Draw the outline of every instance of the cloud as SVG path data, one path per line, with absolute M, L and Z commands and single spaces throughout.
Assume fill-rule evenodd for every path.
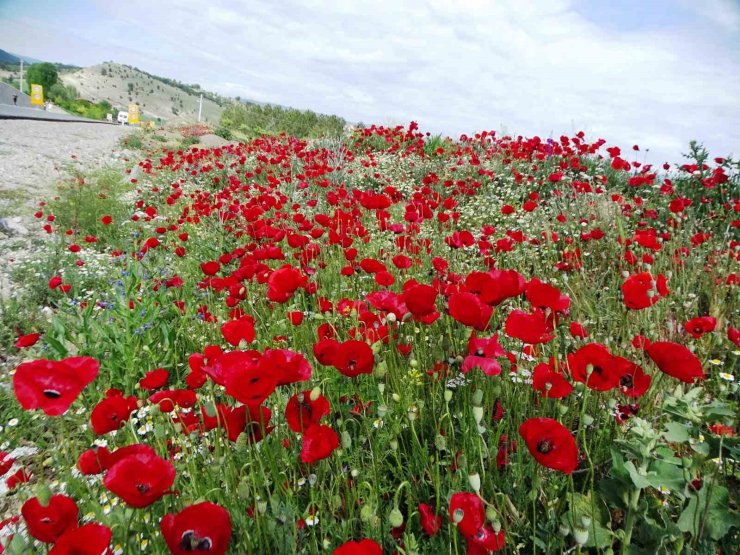
M 338 114 L 354 121 L 419 121 L 424 129 L 452 134 L 504 127 L 515 133 L 559 136 L 581 130 L 627 148 L 635 143 L 651 150 L 650 161 L 676 160 L 692 138 L 702 139 L 718 155 L 737 149 L 740 136 L 731 123 L 740 120 L 740 67 L 734 52 L 740 20 L 740 12 L 731 0 L 686 3 L 684 9 L 657 14 L 660 25 L 637 27 L 626 20 L 600 21 L 588 3 L 577 0 L 487 0 L 369 1 L 287 0 L 272 2 L 177 0 L 113 2 L 89 0 L 105 25 L 86 28 L 85 39 L 101 45 L 99 59 L 114 59 L 228 94 Z M 61 21 L 56 33 L 64 32 Z

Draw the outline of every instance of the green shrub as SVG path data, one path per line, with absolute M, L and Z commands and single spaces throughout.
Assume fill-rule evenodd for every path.
M 231 140 L 233 139 L 233 135 L 230 129 L 226 127 L 222 126 L 219 126 L 214 132 L 214 134 L 225 139 L 226 140 Z

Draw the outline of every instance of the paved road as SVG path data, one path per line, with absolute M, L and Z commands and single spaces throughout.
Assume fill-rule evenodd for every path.
M 96 120 L 78 117 L 68 114 L 62 114 L 53 112 L 49 112 L 41 109 L 21 107 L 9 105 L 0 104 L 0 119 L 28 119 L 46 121 L 73 122 L 80 122 L 104 124 L 111 125 L 106 121 Z

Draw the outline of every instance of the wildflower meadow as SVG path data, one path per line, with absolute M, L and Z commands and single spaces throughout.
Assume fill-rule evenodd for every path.
M 484 132 L 453 139 L 423 133 L 414 122 L 406 127 L 366 126 L 340 138 L 298 139 L 281 134 L 216 148 L 145 151 L 124 176 L 104 171 L 70 176 L 55 196 L 40 200 L 35 218 L 46 239 L 20 275 L 23 291 L 3 301 L 6 365 L 0 376 L 0 553 L 65 555 L 152 554 L 467 554 L 512 553 L 731 554 L 740 544 L 738 500 L 737 365 L 740 347 L 740 163 L 729 158 L 713 158 L 698 144 L 689 145 L 685 163 L 649 166 L 638 146 L 623 150 L 582 134 L 543 140 Z

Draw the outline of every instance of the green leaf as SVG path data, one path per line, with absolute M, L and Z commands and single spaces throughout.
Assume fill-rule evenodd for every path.
M 54 338 L 50 335 L 44 336 L 44 341 L 55 353 L 58 357 L 63 358 L 67 357 L 68 352 L 64 345 L 58 340 Z
M 628 461 L 624 465 L 628 472 L 633 484 L 639 489 L 642 489 L 650 486 L 651 484 L 649 480 L 646 475 L 640 474 L 632 461 Z
M 594 547 L 598 549 L 603 549 L 612 545 L 613 532 L 604 525 L 608 519 L 608 513 L 604 504 L 596 492 L 587 495 L 576 493 L 570 501 L 570 509 L 561 517 L 561 521 L 572 529 L 576 527 L 583 527 L 583 517 L 591 520 L 586 528 L 589 532 L 588 539 L 584 545 L 586 547 Z
M 668 489 L 672 492 L 677 494 L 682 495 L 686 484 L 682 467 L 660 460 L 655 460 L 650 465 L 650 471 L 648 478 L 651 486 L 657 489 L 663 487 Z
M 670 422 L 665 425 L 666 430 L 663 434 L 663 437 L 668 441 L 674 443 L 683 443 L 689 440 L 689 434 L 687 428 L 682 424 L 678 422 Z
M 709 482 L 704 484 L 701 490 L 696 495 L 692 495 L 686 507 L 678 519 L 677 525 L 681 531 L 697 536 L 702 532 L 702 522 L 703 524 L 703 534 L 716 541 L 724 537 L 733 526 L 740 526 L 740 516 L 737 511 L 730 510 L 728 505 L 729 499 L 729 491 L 723 486 Z

